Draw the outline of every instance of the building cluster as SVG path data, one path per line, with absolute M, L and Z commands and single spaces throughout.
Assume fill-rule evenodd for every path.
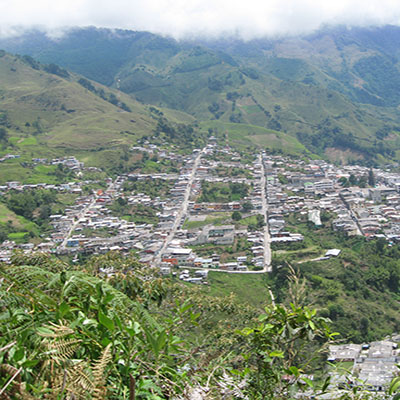
M 339 167 L 321 160 L 303 161 L 281 156 L 266 156 L 265 160 L 268 186 L 269 222 L 272 241 L 288 241 L 301 240 L 301 238 L 291 238 L 284 230 L 285 223 L 284 216 L 294 212 L 307 215 L 309 220 L 317 225 L 321 224 L 320 215 L 326 211 L 333 213 L 336 217 L 332 222 L 332 228 L 337 231 L 342 231 L 349 235 L 362 235 L 368 238 L 382 237 L 391 242 L 400 242 L 400 174 L 379 169 L 372 169 L 355 165 Z M 373 179 L 373 185 L 368 185 L 368 179 Z
M 82 186 L 97 183 L 90 181 L 74 182 L 56 185 L 42 184 L 21 184 L 17 182 L 10 182 L 0 187 L 0 192 L 42 189 L 49 189 L 75 194 L 75 203 L 61 213 L 49 216 L 53 230 L 42 242 L 22 250 L 27 251 L 41 250 L 63 254 L 92 253 L 96 254 L 112 250 L 127 251 L 136 250 L 141 262 L 161 266 L 164 272 L 176 266 L 183 268 L 217 268 L 221 270 L 244 272 L 248 269 L 264 269 L 270 243 L 287 243 L 303 241 L 303 235 L 291 232 L 286 223 L 288 216 L 295 213 L 306 216 L 311 223 L 320 225 L 325 212 L 333 213 L 332 228 L 350 235 L 363 235 L 368 238 L 381 237 L 392 243 L 400 241 L 400 175 L 391 171 L 357 166 L 339 167 L 321 160 L 307 161 L 263 153 L 252 161 L 242 162 L 239 154 L 227 146 L 221 147 L 211 140 L 204 149 L 195 149 L 191 155 L 185 155 L 169 152 L 147 142 L 130 150 L 156 155 L 158 159 L 169 160 L 182 166 L 179 172 L 168 173 L 160 172 L 152 174 L 132 173 L 106 180 L 107 188 L 84 194 Z M 247 195 L 231 201 L 219 202 L 199 202 L 203 183 L 244 184 L 248 189 Z M 153 198 L 145 193 L 124 190 L 124 183 L 158 178 L 169 182 L 169 190 L 166 196 Z M 135 219 L 115 214 L 112 205 L 121 199 L 134 209 L 151 209 L 156 216 L 156 222 L 136 223 Z M 246 249 L 242 254 L 221 261 L 219 248 L 227 248 L 234 245 L 239 240 L 244 241 Z M 50 160 L 34 159 L 36 163 L 62 164 L 69 168 L 82 168 L 83 164 L 74 157 Z M 261 217 L 256 225 L 250 226 L 237 224 L 229 217 L 238 211 L 242 218 Z M 20 246 L 9 241 L 0 251 L 0 258 L 9 259 L 12 250 Z M 202 246 L 216 247 L 206 256 L 195 251 Z M 229 221 L 218 222 L 218 215 L 225 215 Z M 225 177 L 220 171 L 236 171 Z M 374 181 L 373 186 L 367 184 L 372 174 Z
M 76 172 L 81 171 L 84 167 L 84 163 L 80 161 L 73 156 L 67 156 L 69 157 L 64 157 L 52 159 L 42 158 L 33 158 L 32 161 L 35 165 L 39 164 L 50 165 L 61 165 L 64 167 Z
M 339 366 L 340 364 L 349 365 L 347 369 L 339 368 L 334 368 L 331 372 L 331 389 L 349 389 L 356 386 L 376 392 L 382 392 L 387 389 L 398 370 L 397 365 L 400 361 L 400 351 L 397 343 L 400 337 L 364 344 L 353 344 L 333 345 L 329 346 L 329 352 L 328 361 Z

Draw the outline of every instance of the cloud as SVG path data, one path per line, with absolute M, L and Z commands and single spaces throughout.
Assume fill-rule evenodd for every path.
M 190 36 L 209 36 L 234 35 L 246 39 L 265 36 L 309 33 L 324 25 L 343 24 L 351 26 L 364 26 L 389 24 L 400 25 L 400 2 L 396 0 L 271 0 L 115 0 L 3 0 L 0 4 L 0 35 L 11 35 L 31 27 L 40 27 L 54 34 L 69 26 L 90 26 L 144 30 L 169 35 L 179 38 Z

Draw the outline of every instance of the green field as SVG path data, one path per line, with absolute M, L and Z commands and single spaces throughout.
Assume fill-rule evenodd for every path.
M 247 303 L 260 309 L 261 310 L 268 304 L 270 304 L 270 297 L 267 287 L 266 274 L 236 274 L 220 272 L 210 271 L 208 275 L 208 280 L 211 288 L 203 289 L 209 294 L 213 296 L 220 297 L 227 296 L 233 293 L 238 299 L 241 302 Z
M 210 214 L 209 214 L 204 221 L 189 221 L 187 218 L 183 226 L 183 229 L 190 229 L 199 228 L 209 224 L 212 224 L 217 225 L 226 222 L 231 222 L 231 213 L 229 212 L 218 212 Z
M 201 127 L 205 130 L 212 129 L 221 133 L 226 133 L 231 144 L 237 146 L 245 148 L 251 144 L 254 146 L 275 150 L 279 150 L 289 154 L 300 154 L 307 151 L 305 147 L 297 139 L 291 135 L 254 125 L 242 124 L 218 121 L 210 121 L 201 123 Z

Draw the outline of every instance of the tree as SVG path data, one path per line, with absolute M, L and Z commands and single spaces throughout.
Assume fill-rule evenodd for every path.
M 6 128 L 2 127 L 0 127 L 0 141 L 6 142 L 7 140 L 7 132 Z
M 338 181 L 341 185 L 343 187 L 347 187 L 349 186 L 349 182 L 346 177 L 340 177 Z
M 240 212 L 238 211 L 234 211 L 232 214 L 231 219 L 232 217 L 232 220 L 236 221 L 240 221 L 242 218 L 242 216 Z
M 252 206 L 251 202 L 247 201 L 244 203 L 243 203 L 242 207 L 245 212 L 248 212 L 253 209 L 253 204 Z
M 256 215 L 257 222 L 257 226 L 258 228 L 262 228 L 265 224 L 265 220 L 263 215 L 259 214 Z
M 349 182 L 351 186 L 355 186 L 357 183 L 357 178 L 354 176 L 356 175 L 350 174 L 349 178 Z
M 375 181 L 375 177 L 372 169 L 371 167 L 368 173 L 368 185 L 372 187 L 375 187 L 376 182 Z
M 254 328 L 245 328 L 241 333 L 250 340 L 251 349 L 247 361 L 248 396 L 252 399 L 272 400 L 293 398 L 292 395 L 302 387 L 313 388 L 313 382 L 306 377 L 311 362 L 318 357 L 318 350 L 311 350 L 310 343 L 315 340 L 321 343 L 328 343 L 337 334 L 331 332 L 328 326 L 326 318 L 318 317 L 315 310 L 299 306 L 291 303 L 289 308 L 282 305 L 273 305 L 265 308 L 265 313 L 259 317 L 259 325 Z M 324 384 L 326 390 L 329 379 Z M 288 375 L 290 379 L 283 378 Z

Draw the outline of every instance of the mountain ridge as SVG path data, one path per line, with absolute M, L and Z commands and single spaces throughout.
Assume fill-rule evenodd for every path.
M 0 40 L 0 46 L 14 52 L 27 53 L 43 62 L 55 63 L 111 87 L 117 88 L 143 103 L 182 111 L 203 122 L 219 120 L 226 124 L 236 123 L 243 126 L 243 137 L 249 138 L 245 125 L 253 125 L 279 132 L 301 142 L 309 152 L 330 158 L 329 148 L 334 148 L 343 154 L 350 154 L 347 160 L 363 158 L 368 162 L 381 162 L 398 158 L 400 146 L 398 135 L 400 131 L 400 115 L 398 107 L 400 103 L 400 49 L 391 38 L 400 36 L 400 27 L 373 28 L 375 29 L 337 27 L 320 31 L 308 36 L 295 38 L 261 39 L 246 42 L 234 40 L 199 41 L 178 41 L 146 32 L 90 28 L 73 30 L 66 36 L 56 41 L 46 38 L 43 33 L 35 32 L 26 37 Z

